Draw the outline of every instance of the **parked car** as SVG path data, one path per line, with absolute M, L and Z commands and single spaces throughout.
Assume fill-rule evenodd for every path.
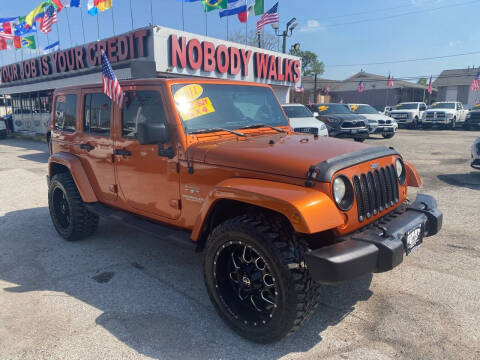
M 364 116 L 352 113 L 349 109 L 348 105 L 344 104 L 326 103 L 319 104 L 309 105 L 309 109 L 313 112 L 318 114 L 317 119 L 323 122 L 327 127 L 329 135 L 330 136 L 341 138 L 352 138 L 358 142 L 362 142 L 369 137 L 369 132 L 367 126 L 366 119 Z
M 309 133 L 321 136 L 328 136 L 328 131 L 326 125 L 322 121 L 318 120 L 306 106 L 301 104 L 284 104 L 282 106 L 286 114 L 290 121 L 290 125 L 295 132 L 305 133 Z
M 363 116 L 367 119 L 368 123 L 368 127 L 370 134 L 381 134 L 385 138 L 392 138 L 397 130 L 398 126 L 396 122 L 393 118 L 383 115 L 379 114 L 373 107 L 367 104 L 349 104 L 350 109 L 353 113 L 358 114 Z
M 412 128 L 417 128 L 420 126 L 424 112 L 427 110 L 427 105 L 423 102 L 405 102 L 399 104 L 390 112 L 390 116 L 397 121 L 398 125 L 407 127 Z
M 55 90 L 53 102 L 52 154 L 48 166 L 48 203 L 52 222 L 59 235 L 69 241 L 79 240 L 95 233 L 101 216 L 121 221 L 124 225 L 144 230 L 167 241 L 182 241 L 193 246 L 190 257 L 203 252 L 203 277 L 210 298 L 220 316 L 241 336 L 260 343 L 274 342 L 297 330 L 312 314 L 321 298 L 321 283 L 335 283 L 351 280 L 367 274 L 391 270 L 398 265 L 429 236 L 435 235 L 442 227 L 442 215 L 433 196 L 418 194 L 416 200 L 407 201 L 408 187 L 420 187 L 421 180 L 416 169 L 392 148 L 372 146 L 293 132 L 272 88 L 268 85 L 198 78 L 159 79 L 120 81 L 126 95 L 123 111 L 103 93 L 101 83 Z
M 465 120 L 464 127 L 464 128 L 468 130 L 475 127 L 479 128 L 480 126 L 480 104 L 476 104 L 468 113 Z
M 454 130 L 457 124 L 464 124 L 467 116 L 468 111 L 464 109 L 462 103 L 458 102 L 437 102 L 432 104 L 428 110 L 424 113 L 422 122 L 422 126 L 426 129 L 435 125 L 439 125 L 444 128 L 448 127 Z
M 472 168 L 474 168 L 478 170 L 480 170 L 480 135 L 474 142 L 472 145 L 471 154 L 471 164 Z

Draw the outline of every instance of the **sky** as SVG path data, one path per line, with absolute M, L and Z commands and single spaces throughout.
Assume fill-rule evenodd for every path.
M 279 0 L 280 29 L 294 16 L 299 24 L 288 41 L 287 49 L 295 43 L 301 43 L 301 49 L 315 52 L 325 64 L 324 78 L 342 80 L 362 70 L 386 76 L 390 73 L 395 78 L 438 76 L 442 70 L 472 66 L 480 66 L 480 46 L 478 42 L 478 15 L 480 11 L 480 0 Z M 216 10 L 205 15 L 200 2 L 183 4 L 184 23 L 182 20 L 182 2 L 178 0 L 114 0 L 114 9 L 99 14 L 100 39 L 130 31 L 132 27 L 130 4 L 132 4 L 133 28 L 145 26 L 153 22 L 158 25 L 192 32 L 227 40 L 227 18 L 220 19 Z M 42 48 L 59 39 L 62 49 L 97 40 L 97 18 L 86 14 L 86 0 L 82 0 L 82 9 L 71 8 L 58 14 L 59 23 L 49 35 L 38 32 L 38 47 Z M 0 17 L 22 16 L 38 5 L 41 0 L 0 0 Z M 478 54 L 423 61 L 369 65 L 356 65 L 459 54 L 478 51 Z M 0 52 L 0 65 L 21 60 L 21 51 L 8 50 Z M 245 26 L 232 16 L 228 22 L 228 36 L 245 33 Z M 247 29 L 254 30 L 257 18 L 248 21 Z M 275 4 L 276 0 L 265 0 L 265 11 Z M 27 58 L 38 54 L 23 50 L 23 57 Z M 81 11 L 85 33 L 85 42 L 82 28 Z M 153 14 L 149 11 L 152 2 Z M 269 26 L 267 31 L 274 32 Z M 355 66 L 338 66 L 351 64 Z

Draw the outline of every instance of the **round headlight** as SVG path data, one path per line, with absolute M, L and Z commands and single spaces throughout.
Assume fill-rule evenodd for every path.
M 405 174 L 405 170 L 403 162 L 399 159 L 397 159 L 396 162 L 396 167 L 395 165 L 397 177 L 399 181 L 402 185 L 405 183 L 405 178 L 406 178 Z
M 349 180 L 344 176 L 340 175 L 334 179 L 333 184 L 333 194 L 335 202 L 341 210 L 346 211 L 350 209 L 353 203 L 354 194 L 353 193 L 353 188 Z

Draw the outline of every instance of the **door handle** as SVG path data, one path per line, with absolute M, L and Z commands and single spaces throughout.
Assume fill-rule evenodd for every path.
M 88 152 L 94 149 L 94 146 L 91 145 L 87 143 L 85 144 L 80 144 L 80 149 L 87 150 Z
M 125 149 L 115 149 L 114 151 L 114 155 L 127 156 L 131 156 L 131 152 L 129 150 Z

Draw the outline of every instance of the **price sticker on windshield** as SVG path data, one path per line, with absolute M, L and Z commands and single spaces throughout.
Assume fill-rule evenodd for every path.
M 202 95 L 203 91 L 203 87 L 198 84 L 190 84 L 181 88 L 175 93 L 174 98 L 175 102 L 179 104 L 184 103 L 191 102 L 197 99 Z
M 202 116 L 215 112 L 215 110 L 210 99 L 206 97 L 194 101 L 189 104 L 181 105 L 178 106 L 179 111 L 183 120 L 186 121 Z
M 358 109 L 358 105 L 351 105 L 350 107 L 351 111 L 356 111 Z
M 328 110 L 329 107 L 327 106 L 321 105 L 323 106 L 318 106 L 318 111 L 321 112 Z

